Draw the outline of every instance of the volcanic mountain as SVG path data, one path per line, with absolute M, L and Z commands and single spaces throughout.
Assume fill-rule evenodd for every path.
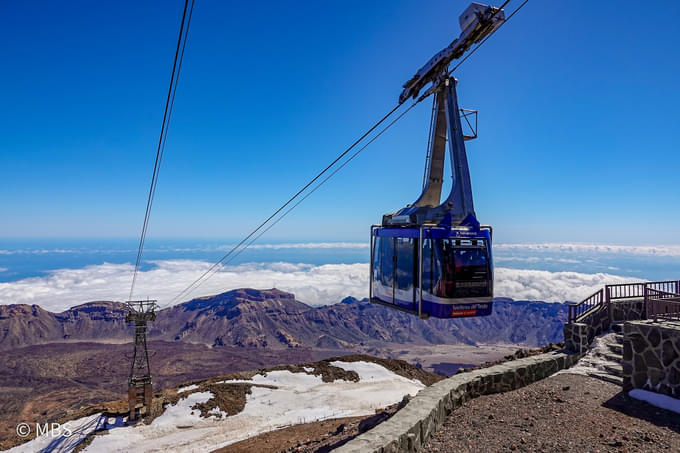
M 435 344 L 473 344 L 511 343 L 535 346 L 562 340 L 562 327 L 567 309 L 565 304 L 519 301 L 501 298 L 495 299 L 493 315 L 487 317 L 460 319 L 422 319 L 391 309 L 350 298 L 331 305 L 313 307 L 296 300 L 294 295 L 275 289 L 267 290 L 239 289 L 212 296 L 199 298 L 158 311 L 156 321 L 150 324 L 148 339 L 201 344 L 217 347 L 228 346 L 281 349 L 302 347 L 332 349 L 351 349 L 357 346 L 385 343 L 424 345 Z M 124 304 L 117 302 L 91 302 L 73 307 L 61 313 L 52 313 L 34 305 L 0 305 L 0 350 L 46 343 L 72 341 L 122 342 L 132 338 L 132 328 L 125 323 Z

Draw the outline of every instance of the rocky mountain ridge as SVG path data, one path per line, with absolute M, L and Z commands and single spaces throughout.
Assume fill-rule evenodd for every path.
M 229 346 L 280 349 L 303 347 L 334 349 L 350 349 L 357 345 L 365 346 L 375 343 L 417 344 L 472 344 L 512 343 L 536 346 L 562 340 L 562 328 L 567 312 L 566 304 L 521 301 L 499 298 L 495 300 L 493 314 L 487 317 L 460 319 L 430 319 L 426 320 L 362 300 L 347 298 L 336 304 L 313 307 L 296 300 L 294 295 L 277 289 L 266 290 L 239 289 L 212 296 L 198 298 L 158 311 L 156 320 L 149 327 L 149 340 L 178 341 L 216 346 Z M 131 339 L 132 327 L 125 324 L 125 309 L 123 303 L 100 301 L 82 304 L 60 313 L 49 312 L 36 305 L 0 305 L 0 350 L 46 343 L 78 340 L 87 341 L 119 342 Z

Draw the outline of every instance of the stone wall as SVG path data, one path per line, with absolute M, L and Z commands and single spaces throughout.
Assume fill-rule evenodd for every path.
M 610 302 L 609 307 L 604 305 L 582 317 L 575 323 L 565 323 L 564 330 L 565 346 L 567 350 L 579 353 L 585 353 L 593 339 L 600 334 L 609 330 L 613 322 L 619 322 L 635 320 L 640 320 L 645 318 L 645 307 L 643 299 L 638 298 L 634 299 L 618 300 Z
M 569 351 L 581 354 L 587 352 L 590 343 L 588 339 L 589 326 L 584 323 L 565 323 L 564 328 L 565 349 Z
M 624 323 L 623 363 L 623 387 L 626 392 L 635 388 L 647 390 L 668 395 L 675 398 L 680 398 L 680 323 L 643 321 L 632 321 Z
M 430 436 L 452 411 L 470 399 L 486 394 L 510 391 L 524 386 L 549 376 L 561 369 L 568 368 L 576 362 L 581 355 L 553 352 L 507 362 L 491 367 L 458 374 L 434 384 L 420 391 L 408 404 L 389 419 L 333 451 L 340 453 L 379 453 L 418 452 Z
M 565 345 L 567 350 L 579 353 L 585 353 L 593 339 L 598 335 L 610 329 L 611 323 L 610 318 L 609 309 L 606 305 L 598 308 L 578 319 L 578 323 L 565 323 L 564 328 Z
M 615 301 L 611 303 L 611 318 L 612 322 L 621 322 L 626 321 L 641 320 L 646 318 L 644 299 L 637 298 L 639 299 L 631 299 Z

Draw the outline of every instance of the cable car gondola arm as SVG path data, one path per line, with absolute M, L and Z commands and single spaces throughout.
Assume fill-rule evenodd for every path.
M 500 8 L 474 3 L 467 8 L 459 18 L 461 33 L 450 45 L 435 55 L 408 81 L 403 86 L 403 90 L 399 99 L 400 103 L 405 102 L 409 97 L 416 98 L 423 87 L 429 83 L 433 83 L 433 87 L 425 94 L 428 95 L 446 78 L 441 75 L 447 73 L 448 65 L 454 60 L 459 58 L 475 44 L 494 32 L 505 20 L 504 12 L 502 7 L 509 2 L 507 0 Z

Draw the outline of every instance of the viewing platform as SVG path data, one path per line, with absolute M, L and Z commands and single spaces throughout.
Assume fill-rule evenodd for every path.
M 620 359 L 615 353 L 611 355 L 621 365 L 620 369 L 607 369 L 604 374 L 620 375 L 624 391 L 640 389 L 680 398 L 680 280 L 612 285 L 607 285 L 581 302 L 569 306 L 569 320 L 564 327 L 566 349 L 583 355 L 588 351 L 594 338 L 612 330 L 620 345 Z

